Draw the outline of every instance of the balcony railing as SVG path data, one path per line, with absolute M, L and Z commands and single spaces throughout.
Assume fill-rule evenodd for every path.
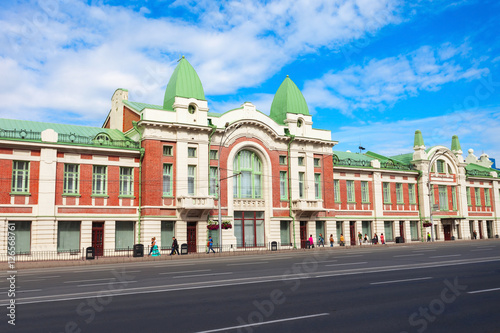
M 316 211 L 323 210 L 322 201 L 317 199 L 313 200 L 300 199 L 292 201 L 292 208 L 293 210 L 304 211 Z
M 197 209 L 213 209 L 215 205 L 214 202 L 214 198 L 212 197 L 190 196 L 181 196 L 177 198 L 177 208 L 182 209 L 188 210 Z
M 6 129 L 0 129 L 0 138 L 14 139 L 33 140 L 37 141 L 36 140 L 40 141 L 41 139 L 41 132 L 36 132 L 31 130 L 19 129 L 8 130 Z

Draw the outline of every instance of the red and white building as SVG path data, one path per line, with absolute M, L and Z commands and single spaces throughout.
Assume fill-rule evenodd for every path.
M 261 113 L 250 101 L 222 114 L 210 112 L 201 82 L 192 66 L 182 57 L 168 84 L 162 106 L 128 101 L 128 90 L 118 88 L 113 95 L 111 109 L 102 128 L 0 119 L 0 210 L 0 251 L 7 252 L 8 230 L 15 230 L 17 253 L 29 256 L 42 251 L 58 253 L 76 253 L 93 245 L 98 253 L 115 254 L 156 237 L 161 248 L 169 248 L 173 235 L 191 251 L 204 251 L 208 236 L 214 237 L 215 245 L 219 245 L 219 230 L 214 230 L 220 205 L 223 224 L 222 245 L 228 249 L 268 247 L 271 242 L 277 242 L 280 247 L 303 247 L 310 234 L 317 241 L 320 233 L 327 241 L 332 234 L 337 245 L 342 233 L 347 244 L 356 245 L 358 232 L 370 238 L 383 233 L 387 242 L 424 240 L 433 225 L 436 240 L 471 239 L 474 230 L 479 238 L 491 238 L 499 234 L 500 178 L 486 155 L 476 158 L 471 150 L 465 160 L 457 137 L 453 137 L 451 148 L 439 146 L 426 148 L 421 131 L 416 131 L 413 152 L 391 158 L 370 152 L 363 154 L 335 151 L 330 131 L 315 129 L 304 96 L 288 76 L 276 92 L 269 115 Z

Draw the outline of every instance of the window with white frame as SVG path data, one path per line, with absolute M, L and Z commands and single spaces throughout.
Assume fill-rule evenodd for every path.
M 66 194 L 78 194 L 79 192 L 79 165 L 75 164 L 65 164 L 64 166 L 63 185 L 63 193 Z
M 210 167 L 210 171 L 209 188 L 209 195 L 217 197 L 218 195 L 218 168 L 216 167 Z
M 95 165 L 93 166 L 92 185 L 92 194 L 95 195 L 106 195 L 107 193 L 106 179 L 107 175 L 107 168 L 106 166 Z
M 317 199 L 321 199 L 321 174 L 317 173 L 314 174 L 315 186 L 315 198 Z
M 305 194 L 304 190 L 305 174 L 304 172 L 300 172 L 298 173 L 299 179 L 299 198 L 304 198 Z
M 340 193 L 340 185 L 339 180 L 334 180 L 334 201 L 337 203 L 341 202 Z
M 262 162 L 256 153 L 248 150 L 243 150 L 238 153 L 233 161 L 233 174 L 240 173 L 240 176 L 234 177 L 233 186 L 233 196 L 236 198 L 244 198 L 253 199 L 262 198 Z
M 213 160 L 217 160 L 218 158 L 218 150 L 210 150 L 210 159 Z
M 287 172 L 285 171 L 280 171 L 280 199 L 283 200 L 287 200 L 288 198 L 288 185 Z
M 163 164 L 163 196 L 172 196 L 173 194 L 173 165 L 169 163 L 165 164 Z
M 304 164 L 304 158 L 303 156 L 299 156 L 298 159 L 298 164 L 299 166 L 303 166 Z
M 411 204 L 416 204 L 416 199 L 415 184 L 408 184 L 408 188 L 409 202 Z
M 390 183 L 384 182 L 383 185 L 383 197 L 384 204 L 390 204 L 391 202 L 391 196 L 390 187 Z
M 400 204 L 404 204 L 403 189 L 403 184 L 401 183 L 396 183 L 396 195 L 397 203 Z
M 439 206 L 441 211 L 445 211 L 448 210 L 448 199 L 447 186 L 445 185 L 440 185 L 438 186 L 439 200 Z
M 173 156 L 173 146 L 168 145 L 164 145 L 163 148 L 163 155 L 168 156 Z
M 196 147 L 188 147 L 188 157 L 193 158 L 195 158 L 196 157 L 197 149 Z
M 348 180 L 346 181 L 347 193 L 347 201 L 351 203 L 354 203 L 355 201 L 355 194 L 354 181 L 352 180 Z
M 287 165 L 287 156 L 285 155 L 280 155 L 279 158 L 279 164 L 282 165 Z
M 485 206 L 491 206 L 490 197 L 490 190 L 487 188 L 484 189 L 485 199 Z
M 314 158 L 314 167 L 318 167 L 322 166 L 320 164 L 320 158 Z
M 366 181 L 361 181 L 361 190 L 362 202 L 364 203 L 368 203 L 370 202 L 369 195 L 369 189 L 368 182 Z
M 29 161 L 13 161 L 12 184 L 11 191 L 15 193 L 29 193 Z
M 437 160 L 436 164 L 437 166 L 437 172 L 440 173 L 445 173 L 445 167 L 446 163 L 442 160 Z
M 120 168 L 119 189 L 119 195 L 122 196 L 133 196 L 133 168 L 131 167 L 122 167 Z
M 188 165 L 188 195 L 195 195 L 196 181 L 196 166 L 194 165 Z

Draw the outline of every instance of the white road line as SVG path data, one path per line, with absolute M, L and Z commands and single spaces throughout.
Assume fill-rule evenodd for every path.
M 360 257 L 364 255 L 349 255 L 347 256 L 341 256 L 333 257 L 337 259 L 347 258 Z
M 433 252 L 438 251 L 434 249 L 430 249 L 428 250 L 417 250 L 411 251 L 415 253 L 426 252 Z
M 484 293 L 484 292 L 499 291 L 500 289 L 500 288 L 494 288 L 490 289 L 480 290 L 468 292 L 469 294 Z
M 339 260 L 332 260 L 318 261 L 312 260 L 310 261 L 302 262 L 298 263 L 294 263 L 294 264 L 301 265 L 308 265 L 316 263 L 325 263 L 336 262 Z
M 486 248 L 494 248 L 497 246 L 493 245 L 488 245 L 490 246 L 480 246 L 476 247 L 479 249 Z
M 104 283 L 89 284 L 77 285 L 77 287 L 82 287 L 93 286 L 102 285 L 117 284 L 126 283 L 126 284 L 130 283 L 134 283 L 138 281 L 124 281 L 116 282 L 108 281 L 110 282 Z
M 243 325 L 228 327 L 217 329 L 203 331 L 195 332 L 198 333 L 205 333 L 218 332 L 231 330 L 248 327 L 252 327 L 265 325 L 283 322 L 290 321 L 305 319 L 323 316 L 327 316 L 330 314 L 328 313 L 322 313 L 318 314 L 304 316 L 287 318 L 282 319 L 256 323 L 251 324 Z
M 380 282 L 376 282 L 370 283 L 371 285 L 386 284 L 394 283 L 405 282 L 412 281 L 425 280 L 432 279 L 432 277 L 424 277 L 422 278 L 407 279 L 401 280 L 386 281 Z
M 283 259 L 294 258 L 294 256 L 284 256 L 282 257 L 277 258 L 273 258 L 259 259 L 260 260 L 279 260 Z
M 171 262 L 169 262 L 162 265 L 158 265 L 152 266 L 157 268 L 174 267 L 178 267 L 189 266 L 193 266 L 196 264 L 184 264 L 172 265 L 168 264 Z
M 392 257 L 405 257 L 418 256 L 422 256 L 425 254 L 421 253 L 416 253 L 416 254 L 400 255 L 396 255 Z
M 41 279 L 25 280 L 20 279 L 21 281 L 21 283 L 28 282 L 43 281 L 47 280 L 43 278 Z
M 105 278 L 93 279 L 83 280 L 67 281 L 62 282 L 64 283 L 73 283 L 90 282 L 97 281 L 110 280 L 114 280 L 117 278 L 111 277 L 109 278 Z
M 493 248 L 483 248 L 479 249 L 476 249 L 470 250 L 471 252 L 478 251 L 482 251 L 493 250 Z
M 35 292 L 43 290 L 41 289 L 35 289 L 33 290 L 23 290 L 19 291 L 21 290 L 16 290 L 16 292 L 20 293 L 31 292 Z
M 462 255 L 460 254 L 456 254 L 452 255 L 446 255 L 436 256 L 432 256 L 428 257 L 431 259 L 434 258 L 438 258 L 453 257 L 457 257 Z
M 355 263 L 347 263 L 337 264 L 325 265 L 325 267 L 339 266 L 350 265 L 366 264 L 368 262 L 357 262 Z
M 203 274 L 193 275 L 179 276 L 175 276 L 171 278 L 188 278 L 192 277 L 207 276 L 221 275 L 234 274 L 231 272 L 227 272 L 223 273 L 217 273 Z
M 203 272 L 212 271 L 209 269 L 203 269 L 205 270 L 200 270 L 186 271 L 170 272 L 165 272 L 157 273 L 160 275 L 177 274 L 180 273 L 188 273 L 199 272 Z
M 260 261 L 262 262 L 257 262 L 243 263 L 227 264 L 227 266 L 234 266 L 251 265 L 260 264 L 269 263 L 266 261 Z

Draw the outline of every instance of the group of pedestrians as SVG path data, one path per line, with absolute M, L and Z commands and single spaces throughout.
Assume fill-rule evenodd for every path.
M 149 256 L 151 256 L 152 254 L 153 257 L 158 256 L 162 255 L 161 254 L 158 248 L 156 241 L 156 237 L 153 237 L 151 240 L 151 244 L 150 251 L 148 255 Z M 174 237 L 172 237 L 172 242 L 171 251 L 170 255 L 175 255 L 176 253 L 180 256 L 178 242 L 176 238 Z

